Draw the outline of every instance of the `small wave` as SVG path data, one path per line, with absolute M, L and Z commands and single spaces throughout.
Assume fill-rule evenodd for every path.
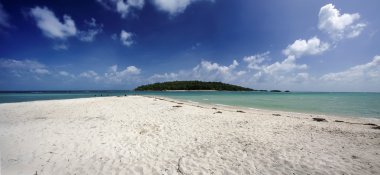
M 187 100 L 187 102 L 195 103 L 198 104 L 199 102 L 194 101 L 190 100 Z
M 220 104 L 216 104 L 214 105 L 223 106 L 232 106 L 230 105 Z

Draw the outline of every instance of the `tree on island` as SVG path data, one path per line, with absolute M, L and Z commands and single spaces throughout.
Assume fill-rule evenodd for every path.
M 170 82 L 166 82 L 143 85 L 136 88 L 135 91 L 155 91 L 176 90 L 207 90 L 226 91 L 254 91 L 253 89 L 249 88 L 247 88 L 235 85 L 228 84 L 220 82 L 212 82 L 192 81 L 174 81 Z

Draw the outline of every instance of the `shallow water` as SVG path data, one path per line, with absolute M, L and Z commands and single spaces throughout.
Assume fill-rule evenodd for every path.
M 322 114 L 327 114 L 358 117 L 369 117 L 380 118 L 380 93 L 368 93 L 328 92 L 299 92 L 281 93 L 259 92 L 219 92 L 215 91 L 207 92 L 201 91 L 181 92 L 145 92 L 123 91 L 80 91 L 60 92 L 62 91 L 48 92 L 26 92 L 0 93 L 0 103 L 17 102 L 39 100 L 64 99 L 78 98 L 100 96 L 119 96 L 135 94 L 140 95 L 155 95 L 184 100 L 189 100 L 197 102 L 247 107 L 288 111 L 313 113 Z

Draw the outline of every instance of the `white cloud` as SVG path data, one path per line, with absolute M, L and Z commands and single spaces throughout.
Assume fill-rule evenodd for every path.
M 245 75 L 247 72 L 248 71 L 238 71 L 236 74 L 239 76 Z
M 327 4 L 320 9 L 319 16 L 319 23 L 318 28 L 323 31 L 329 34 L 333 39 L 337 40 L 345 38 L 352 38 L 358 36 L 366 26 L 367 25 L 363 23 L 359 23 L 358 20 L 360 19 L 360 15 L 358 13 L 348 14 L 349 13 L 340 14 L 340 11 L 332 4 Z
M 362 23 L 359 23 L 350 27 L 351 29 L 351 30 L 347 35 L 348 38 L 353 38 L 359 36 L 364 28 L 366 27 L 366 24 Z
M 133 10 L 138 10 L 142 9 L 145 3 L 145 1 L 143 0 L 97 0 L 97 2 L 101 4 L 104 7 L 109 10 L 113 10 L 117 12 L 121 15 L 122 18 L 126 18 Z
M 201 79 L 209 81 L 230 81 L 236 78 L 235 73 L 235 71 L 234 71 L 239 64 L 235 59 L 232 64 L 227 66 L 219 65 L 218 63 L 214 63 L 207 61 L 202 61 L 200 64 L 193 68 L 190 76 L 196 79 Z
M 236 60 L 233 60 L 232 64 L 227 66 L 221 65 L 217 63 L 213 63 L 209 61 L 201 61 L 201 63 L 195 66 L 193 69 L 189 70 L 182 70 L 176 73 L 171 73 L 155 74 L 148 79 L 152 82 L 162 81 L 177 80 L 194 80 L 213 81 L 217 81 L 230 82 L 234 80 L 240 75 L 244 74 L 245 73 L 238 71 L 236 71 L 237 67 L 239 64 Z
M 135 75 L 140 74 L 141 70 L 138 68 L 134 66 L 129 66 L 126 68 L 126 72 L 131 73 L 129 74 L 134 74 Z
M 128 47 L 132 45 L 134 43 L 132 39 L 133 34 L 129 32 L 127 32 L 123 30 L 122 30 L 120 34 L 120 39 L 123 45 L 127 46 Z
M 91 70 L 87 71 L 86 71 L 79 74 L 79 77 L 91 79 L 96 80 L 94 81 L 99 81 L 101 78 L 95 71 Z
M 234 62 L 230 65 L 228 66 L 224 66 L 217 64 L 219 63 L 214 63 L 207 61 L 202 61 L 200 65 L 193 69 L 194 70 L 204 70 L 208 72 L 213 71 L 221 72 L 222 73 L 226 73 L 233 69 L 234 69 L 239 65 L 237 61 L 235 60 L 232 61 Z
M 149 78 L 149 81 L 153 82 L 162 81 L 168 81 L 179 80 L 179 74 L 177 73 L 165 73 L 161 74 L 155 74 Z
M 8 70 L 14 74 L 19 76 L 23 75 L 34 74 L 39 75 L 43 75 L 50 74 L 50 72 L 45 65 L 37 61 L 29 60 L 28 59 L 24 60 L 6 59 L 1 58 L 0 61 L 0 67 L 4 69 Z
M 116 84 L 124 83 L 128 81 L 132 81 L 134 82 L 139 81 L 138 76 L 141 72 L 141 69 L 138 68 L 134 66 L 128 66 L 124 69 L 120 70 L 118 70 L 118 65 L 114 65 L 109 67 L 107 71 L 102 75 L 92 70 L 86 71 L 87 72 L 82 72 L 78 77 L 90 79 L 95 81 L 100 82 L 100 81 L 105 83 Z
M 169 13 L 170 14 L 174 15 L 175 14 L 183 12 L 186 8 L 192 1 L 193 0 L 153 0 L 154 3 L 158 9 Z
M 123 0 L 119 0 L 116 5 L 117 13 L 118 11 L 121 15 L 123 19 L 124 18 L 129 14 L 131 8 L 142 9 L 142 8 L 144 5 L 144 0 L 129 0 L 125 1 Z
M 76 76 L 66 71 L 60 71 L 59 70 L 58 75 L 65 77 L 76 78 Z
M 89 21 L 83 21 L 88 29 L 86 30 L 81 30 L 77 29 L 74 20 L 70 16 L 66 15 L 63 16 L 63 20 L 62 22 L 55 16 L 54 12 L 46 7 L 40 7 L 36 7 L 31 9 L 30 14 L 36 22 L 38 27 L 42 30 L 43 34 L 48 37 L 54 39 L 66 40 L 67 38 L 76 36 L 80 41 L 86 42 L 90 42 L 94 41 L 95 37 L 103 31 L 103 24 L 98 24 L 94 18 Z M 68 48 L 67 43 L 57 43 L 53 45 L 53 50 L 67 50 Z
M 287 46 L 287 48 L 283 50 L 283 53 L 287 56 L 293 56 L 296 58 L 298 58 L 305 55 L 315 55 L 320 54 L 324 52 L 329 49 L 329 45 L 330 44 L 321 42 L 318 37 L 314 37 L 307 40 L 305 40 L 301 39 L 297 40 L 292 44 Z
M 105 8 L 109 10 L 112 10 L 118 12 L 121 16 L 122 18 L 126 18 L 132 11 L 137 10 L 141 10 L 144 6 L 146 1 L 142 0 L 95 0 L 99 3 Z M 195 2 L 202 1 L 215 1 L 213 0 L 152 0 L 150 1 L 158 10 L 163 11 L 168 13 L 171 15 L 175 15 L 184 12 L 187 7 L 191 4 Z
M 375 56 L 372 61 L 365 64 L 359 65 L 352 67 L 347 70 L 341 72 L 333 73 L 329 73 L 322 76 L 321 79 L 327 81 L 343 81 L 348 82 L 363 81 L 369 81 L 374 80 L 378 82 L 380 82 L 380 56 Z
M 301 76 L 307 78 L 305 72 L 309 67 L 305 64 L 297 64 L 295 56 L 289 55 L 286 59 L 269 64 L 265 64 L 264 62 L 270 60 L 269 52 L 258 54 L 251 56 L 244 57 L 243 59 L 247 64 L 247 70 L 243 70 L 245 75 L 250 76 L 245 78 L 254 84 L 260 83 L 275 82 L 292 82 L 301 80 Z M 298 76 L 300 78 L 294 78 Z
M 41 7 L 43 8 L 37 6 L 37 7 L 31 9 L 30 13 L 37 23 L 37 26 L 43 31 L 44 35 L 50 38 L 55 39 L 65 39 L 69 37 L 74 36 L 77 34 L 77 30 L 75 24 L 75 23 L 71 18 L 70 16 L 66 15 L 63 16 L 63 22 L 60 21 L 55 15 L 52 11 L 45 7 Z
M 258 70 L 262 68 L 259 65 L 266 60 L 270 59 L 269 58 L 269 56 L 267 56 L 271 53 L 269 51 L 261 54 L 257 54 L 252 56 L 247 56 L 242 59 L 249 64 L 248 65 L 247 67 L 250 69 L 253 69 Z
M 5 59 L 1 58 L 0 61 L 0 66 L 4 68 L 9 68 L 26 69 L 30 69 L 41 68 L 45 67 L 44 65 L 36 61 L 28 60 L 23 60 Z
M 103 31 L 103 24 L 98 24 L 96 23 L 96 19 L 92 18 L 91 17 L 91 21 L 85 21 L 85 24 L 90 28 L 86 31 L 79 31 L 78 34 L 79 40 L 86 42 L 90 42 L 94 41 L 95 37 Z
M 273 75 L 277 75 L 287 73 L 292 72 L 296 70 L 305 70 L 309 67 L 305 64 L 296 64 L 295 62 L 295 58 L 290 56 L 281 62 L 276 62 L 272 64 L 267 66 L 263 66 L 262 70 L 266 73 Z
M 60 75 L 65 76 L 69 76 L 70 74 L 68 72 L 64 71 L 60 71 L 59 74 Z
M 258 88 L 280 88 L 276 86 L 284 86 L 284 84 L 298 83 L 302 83 L 306 81 L 308 77 L 306 72 L 309 67 L 305 64 L 298 64 L 294 61 L 296 60 L 294 56 L 290 56 L 282 61 L 277 61 L 271 64 L 260 64 L 256 65 L 255 69 L 248 68 L 247 72 L 243 78 L 241 78 L 242 83 L 247 84 L 254 85 Z
M 153 4 L 157 7 L 156 8 L 160 10 L 168 13 L 171 15 L 175 15 L 179 13 L 182 13 L 190 4 L 202 0 L 153 0 Z M 214 1 L 212 0 L 205 0 L 208 1 Z
M 114 65 L 109 68 L 108 72 L 106 72 L 104 76 L 105 80 L 111 82 L 116 83 L 120 83 L 124 81 L 133 79 L 135 75 L 136 75 L 140 74 L 141 70 L 138 68 L 134 66 L 129 66 L 122 70 L 118 71 L 118 65 Z
M 290 56 L 283 61 L 279 61 L 269 64 L 265 64 L 266 61 L 270 60 L 268 51 L 260 54 L 244 57 L 243 60 L 247 65 L 239 67 L 238 61 L 234 60 L 232 64 L 226 66 L 208 61 L 200 61 L 202 62 L 193 68 L 188 70 L 181 70 L 177 72 L 155 74 L 148 79 L 151 82 L 169 81 L 178 80 L 190 80 L 213 81 L 220 81 L 228 83 L 237 84 L 257 88 L 280 88 L 291 87 L 291 84 L 303 84 L 311 79 L 307 71 L 308 66 L 304 64 L 297 64 L 294 57 Z
M 9 23 L 9 16 L 4 9 L 1 3 L 0 4 L 0 26 L 5 27 L 10 27 L 11 25 Z
M 297 73 L 296 76 L 295 76 L 293 81 L 296 82 L 303 82 L 310 79 L 310 77 L 309 73 L 303 72 L 299 73 Z
M 38 69 L 34 69 L 33 71 L 38 74 L 42 74 L 40 75 L 45 74 L 50 74 L 50 73 L 47 69 L 41 68 L 36 68 Z

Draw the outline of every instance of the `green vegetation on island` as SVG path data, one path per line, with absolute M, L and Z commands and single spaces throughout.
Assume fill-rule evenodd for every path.
M 135 91 L 156 91 L 177 90 L 206 90 L 225 91 L 255 91 L 252 89 L 243 87 L 235 85 L 228 84 L 220 82 L 212 82 L 192 81 L 173 81 L 171 82 L 166 82 L 143 85 L 136 88 Z
M 283 92 L 280 90 L 272 90 L 269 92 Z

